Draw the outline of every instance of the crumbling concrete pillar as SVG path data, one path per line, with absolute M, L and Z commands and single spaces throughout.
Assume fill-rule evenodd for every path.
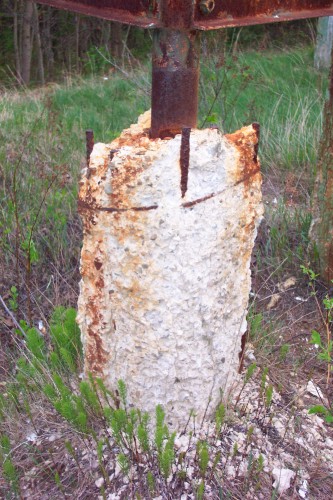
M 183 139 L 183 154 L 180 162 L 181 136 L 170 139 L 149 139 L 149 113 L 109 145 L 95 144 L 88 168 L 80 181 L 79 208 L 83 222 L 84 238 L 81 260 L 81 276 L 78 318 L 84 346 L 86 371 L 103 377 L 110 388 L 115 388 L 119 379 L 123 379 L 127 386 L 130 404 L 153 413 L 157 404 L 163 404 L 170 422 L 181 427 L 187 420 L 192 409 L 201 420 L 209 403 L 208 414 L 212 413 L 222 397 L 237 379 L 242 336 L 246 330 L 246 316 L 251 283 L 250 260 L 258 225 L 262 215 L 260 166 L 257 156 L 258 130 L 255 124 L 225 137 L 216 129 L 193 130 L 190 135 L 189 169 L 186 164 L 186 133 Z

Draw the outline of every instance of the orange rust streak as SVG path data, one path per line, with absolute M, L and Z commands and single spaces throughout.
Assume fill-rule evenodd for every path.
M 259 128 L 255 123 L 252 127 L 252 132 L 248 133 L 248 128 L 244 128 L 239 131 L 232 134 L 226 134 L 225 138 L 235 146 L 239 153 L 239 167 L 236 173 L 236 184 L 242 182 L 247 191 L 253 181 L 256 174 L 260 175 L 260 165 L 257 157 L 259 134 Z
M 99 307 L 91 297 L 87 305 L 87 310 L 90 318 L 92 318 L 92 324 L 88 328 L 88 335 L 86 349 L 85 354 L 87 362 L 88 370 L 94 374 L 103 374 L 103 368 L 106 363 L 108 358 L 107 353 L 103 346 L 103 342 L 99 332 L 101 322 L 103 319 L 99 312 Z M 97 301 L 99 299 L 96 297 Z

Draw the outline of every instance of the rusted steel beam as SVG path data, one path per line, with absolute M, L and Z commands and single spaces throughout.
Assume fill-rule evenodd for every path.
M 152 28 L 160 26 L 157 16 L 157 0 L 37 0 L 38 3 L 45 4 L 59 9 L 71 11 L 90 16 L 98 17 L 126 24 L 139 26 L 145 28 Z
M 250 25 L 286 21 L 298 19 L 333 15 L 333 2 L 329 0 L 199 0 L 67 0 L 38 0 L 38 2 L 58 8 L 129 24 L 137 25 L 143 27 L 168 27 L 176 29 L 186 28 L 191 29 L 208 30 L 234 26 Z
M 193 29 L 208 30 L 229 27 L 269 23 L 316 17 L 321 17 L 333 15 L 333 0 L 238 0 L 199 0 L 196 2 Z

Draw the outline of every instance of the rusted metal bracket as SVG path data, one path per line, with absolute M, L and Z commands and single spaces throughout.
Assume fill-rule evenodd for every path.
M 286 21 L 305 18 L 329 16 L 333 15 L 333 0 L 177 0 L 38 0 L 39 3 L 84 14 L 103 18 L 122 23 L 135 25 L 146 28 L 154 28 L 152 68 L 152 119 L 151 138 L 173 136 L 185 127 L 195 128 L 197 124 L 199 69 L 199 46 L 196 31 Z

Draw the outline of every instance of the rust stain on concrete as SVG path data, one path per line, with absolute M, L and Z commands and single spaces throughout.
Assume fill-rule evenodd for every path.
M 81 273 L 83 278 L 89 281 L 90 285 L 90 291 L 86 306 L 87 317 L 90 319 L 87 325 L 87 335 L 85 348 L 86 364 L 86 371 L 99 376 L 103 374 L 106 363 L 108 359 L 108 353 L 104 346 L 100 333 L 103 328 L 104 318 L 102 312 L 101 303 L 103 299 L 104 291 L 103 263 L 102 262 L 103 256 L 100 252 L 98 258 L 95 258 L 95 252 L 84 251 L 81 257 Z M 96 253 L 99 251 L 96 248 Z M 97 268 L 95 263 L 98 263 Z
M 225 135 L 226 139 L 235 146 L 239 153 L 239 160 L 237 163 L 237 168 L 234 173 L 235 177 L 235 183 L 244 183 L 244 187 L 246 188 L 245 196 L 251 195 L 250 190 L 252 185 L 257 183 L 259 178 L 261 180 L 260 165 L 258 157 L 259 137 L 259 125 L 255 123 L 250 127 L 245 127 L 234 133 Z

